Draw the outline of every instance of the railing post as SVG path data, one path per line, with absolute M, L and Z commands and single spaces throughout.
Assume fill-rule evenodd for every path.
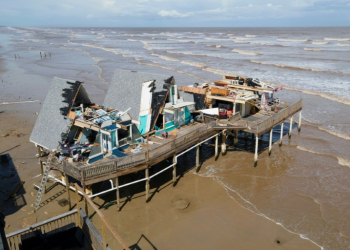
M 299 118 L 298 129 L 299 133 L 301 129 L 301 124 L 302 114 L 302 110 L 300 110 L 299 114 Z
M 88 206 L 86 197 L 84 195 L 84 201 L 85 209 L 85 213 L 87 217 L 89 216 L 88 213 Z M 86 188 L 85 184 L 83 184 L 83 188 L 84 194 L 86 192 Z

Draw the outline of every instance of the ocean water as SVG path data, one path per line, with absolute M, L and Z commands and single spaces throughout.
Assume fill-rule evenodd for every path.
M 283 84 L 284 90 L 276 93 L 281 99 L 293 102 L 302 98 L 304 102 L 302 128 L 300 134 L 294 129 L 291 141 L 285 135 L 283 147 L 274 146 L 273 153 L 270 157 L 261 149 L 258 167 L 253 169 L 252 141 L 240 136 L 239 147 L 236 149 L 230 145 L 229 154 L 200 172 L 203 177 L 215 178 L 227 191 L 228 195 L 244 207 L 279 224 L 289 231 L 308 239 L 324 249 L 350 249 L 350 63 L 350 28 L 345 27 L 323 28 L 20 28 L 0 27 L 0 53 L 5 58 L 14 60 L 14 54 L 21 56 L 15 62 L 27 72 L 45 76 L 50 79 L 54 76 L 83 81 L 94 101 L 98 103 L 102 102 L 115 68 L 157 73 L 175 76 L 178 85 L 187 85 L 196 82 L 209 82 L 220 79 L 223 74 L 235 74 L 257 78 L 279 86 Z M 266 148 L 268 141 L 268 135 L 264 135 L 260 140 L 260 149 Z M 273 137 L 275 142 L 279 139 L 280 127 L 275 127 Z M 23 91 L 22 96 L 32 96 L 34 91 Z M 288 131 L 289 125 L 287 120 L 283 130 Z M 208 156 L 213 152 L 208 149 Z

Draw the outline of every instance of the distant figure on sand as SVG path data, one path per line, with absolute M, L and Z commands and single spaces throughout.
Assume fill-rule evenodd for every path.
M 15 58 L 16 60 L 16 54 L 14 54 Z
M 40 56 L 42 59 L 42 55 L 40 50 Z

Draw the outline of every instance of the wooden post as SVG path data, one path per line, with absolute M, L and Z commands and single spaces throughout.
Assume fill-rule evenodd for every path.
M 72 207 L 71 204 L 70 190 L 69 186 L 70 187 L 68 179 L 68 175 L 66 173 L 65 175 L 65 181 L 66 187 L 66 191 L 68 195 L 68 201 L 69 209 L 70 211 Z
M 272 141 L 273 129 L 272 127 L 270 131 L 269 146 L 269 157 L 271 155 L 272 147 Z
M 200 164 L 200 157 L 199 153 L 200 155 L 199 145 L 197 145 L 196 150 L 196 172 L 200 171 L 199 170 Z
M 282 122 L 281 125 L 280 139 L 279 147 L 280 146 L 281 148 L 282 144 L 283 130 L 283 128 L 284 122 Z
M 41 159 L 41 150 L 40 146 L 37 146 L 38 152 L 38 158 L 40 163 L 41 171 L 41 176 L 43 176 L 44 169 L 43 168 L 43 163 Z M 46 186 L 45 184 L 44 190 L 44 194 L 45 194 L 47 193 Z
M 85 213 L 87 217 L 89 216 L 88 213 L 88 206 L 86 197 L 84 195 L 84 201 L 85 209 Z M 83 183 L 83 188 L 85 194 L 86 191 L 86 187 Z
M 75 188 L 76 204 L 76 206 L 78 213 L 77 217 L 78 221 L 78 225 L 81 229 L 82 227 L 81 218 L 80 214 L 79 210 L 80 212 L 80 204 L 79 199 L 80 199 L 79 195 L 78 190 L 79 189 Z
M 102 218 L 101 219 L 102 227 L 102 231 L 103 245 L 103 249 L 106 249 L 107 245 L 106 238 L 105 228 L 105 224 Z
M 149 145 L 148 147 L 149 139 L 149 133 L 147 133 L 147 153 L 146 160 L 148 163 L 149 159 Z
M 301 122 L 302 116 L 302 112 L 300 109 L 299 115 L 299 119 L 298 128 L 299 133 L 301 129 Z
M 258 166 L 257 165 L 258 157 L 258 139 L 259 139 L 257 134 L 255 135 L 256 137 L 255 148 L 254 163 L 254 167 Z
M 290 121 L 289 135 L 289 138 L 291 138 L 292 131 L 293 117 L 294 116 L 291 116 Z
M 226 153 L 226 131 L 223 131 L 222 136 L 222 144 L 221 149 L 223 157 Z
M 146 193 L 146 202 L 148 202 L 149 198 L 149 193 L 150 185 L 149 181 L 150 183 L 149 174 L 149 168 L 148 166 L 145 170 L 145 174 L 147 179 L 146 182 L 146 187 L 145 185 Z
M 238 144 L 238 130 L 234 130 L 234 139 L 233 140 L 234 146 L 237 146 Z
M 115 183 L 116 187 L 116 191 L 117 205 L 117 211 L 120 211 L 120 198 L 119 183 L 119 177 L 116 177 L 116 185 Z
M 215 144 L 215 158 L 219 157 L 218 156 L 218 135 L 216 135 Z
M 176 180 L 176 164 L 173 166 L 173 186 L 175 186 Z M 177 162 L 176 155 L 174 155 L 173 158 L 173 163 L 178 163 Z

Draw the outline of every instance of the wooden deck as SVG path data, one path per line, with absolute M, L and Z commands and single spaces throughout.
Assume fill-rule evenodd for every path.
M 265 133 L 270 130 L 277 125 L 283 122 L 288 118 L 289 118 L 302 109 L 302 100 L 299 100 L 299 101 L 291 105 L 286 106 L 281 109 L 280 109 L 278 113 L 272 112 L 259 112 L 259 113 L 242 118 L 242 120 L 246 122 L 247 124 L 247 128 L 243 130 L 243 131 L 255 134 L 259 136 Z
M 204 123 L 196 123 L 182 127 L 171 132 L 169 138 L 165 139 L 160 139 L 154 136 L 150 136 L 150 140 L 154 144 L 148 146 L 148 157 L 146 144 L 142 144 L 142 150 L 138 153 L 133 153 L 126 150 L 127 156 L 112 160 L 106 158 L 94 164 L 70 163 L 65 161 L 57 168 L 61 171 L 66 173 L 70 176 L 88 185 L 143 170 L 160 162 L 202 141 L 218 132 L 218 121 L 208 120 L 204 119 Z M 286 105 L 280 109 L 278 113 L 272 112 L 263 112 L 243 118 L 236 122 L 237 126 L 232 128 L 228 127 L 222 127 L 222 129 L 231 129 L 240 130 L 260 136 L 296 113 L 302 109 L 302 100 L 290 105 Z
M 142 148 L 141 152 L 135 154 L 131 153 L 127 156 L 112 160 L 106 159 L 95 164 L 69 163 L 64 161 L 62 165 L 62 172 L 64 172 L 87 185 L 88 185 L 142 170 L 154 165 L 182 151 L 216 133 L 213 129 L 211 123 L 206 124 L 200 123 L 196 123 L 191 125 L 182 127 L 176 130 L 177 132 L 176 136 L 171 136 L 166 139 L 160 139 L 154 136 L 148 138 L 154 143 L 148 146 L 148 158 L 147 155 L 147 149 L 146 144 L 142 144 Z

